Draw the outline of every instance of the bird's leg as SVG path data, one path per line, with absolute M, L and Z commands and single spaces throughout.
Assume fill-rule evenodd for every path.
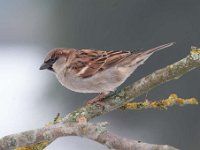
M 96 103 L 100 101 L 107 96 L 110 92 L 103 92 L 101 93 L 94 98 L 90 100 L 86 103 L 86 105 L 91 104 L 92 104 Z

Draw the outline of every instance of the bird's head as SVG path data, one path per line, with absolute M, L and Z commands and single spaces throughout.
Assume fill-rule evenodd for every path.
M 48 52 L 45 58 L 43 63 L 40 67 L 39 69 L 42 70 L 46 69 L 54 72 L 60 72 L 58 71 L 67 65 L 67 61 L 71 51 L 73 50 L 69 49 L 61 48 L 57 48 L 55 49 L 54 49 Z

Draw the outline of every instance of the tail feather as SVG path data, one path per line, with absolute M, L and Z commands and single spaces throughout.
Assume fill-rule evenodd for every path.
M 143 53 L 144 54 L 150 54 L 160 50 L 164 49 L 173 45 L 174 44 L 176 43 L 174 42 L 170 42 L 172 43 L 168 43 L 154 48 L 148 50 Z
M 147 50 L 143 52 L 137 53 L 132 52 L 131 55 L 130 55 L 120 63 L 121 64 L 117 66 L 125 66 L 132 67 L 132 66 L 136 67 L 142 64 L 155 52 L 171 46 L 175 43 L 173 42 L 169 43 L 153 48 L 148 50 Z

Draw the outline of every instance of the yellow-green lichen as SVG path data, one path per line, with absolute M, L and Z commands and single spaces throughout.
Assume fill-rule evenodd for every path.
M 200 48 L 199 48 L 192 46 L 191 48 L 190 55 L 193 60 L 200 60 Z
M 150 101 L 146 100 L 143 102 L 137 102 L 127 103 L 121 108 L 124 109 L 133 109 L 131 110 L 140 109 L 154 108 L 167 109 L 169 107 L 177 104 L 178 105 L 184 105 L 189 104 L 194 105 L 198 104 L 198 102 L 196 98 L 192 98 L 186 99 L 180 98 L 175 94 L 171 94 L 168 98 L 160 101 Z
M 42 150 L 50 143 L 47 141 L 42 141 L 42 142 L 30 145 L 30 146 L 23 147 L 19 147 L 14 150 Z

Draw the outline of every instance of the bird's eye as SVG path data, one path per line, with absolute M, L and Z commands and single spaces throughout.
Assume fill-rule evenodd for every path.
M 49 60 L 54 62 L 56 59 L 55 57 L 54 57 Z
M 53 63 L 57 60 L 57 57 L 53 57 L 49 59 L 48 62 Z

